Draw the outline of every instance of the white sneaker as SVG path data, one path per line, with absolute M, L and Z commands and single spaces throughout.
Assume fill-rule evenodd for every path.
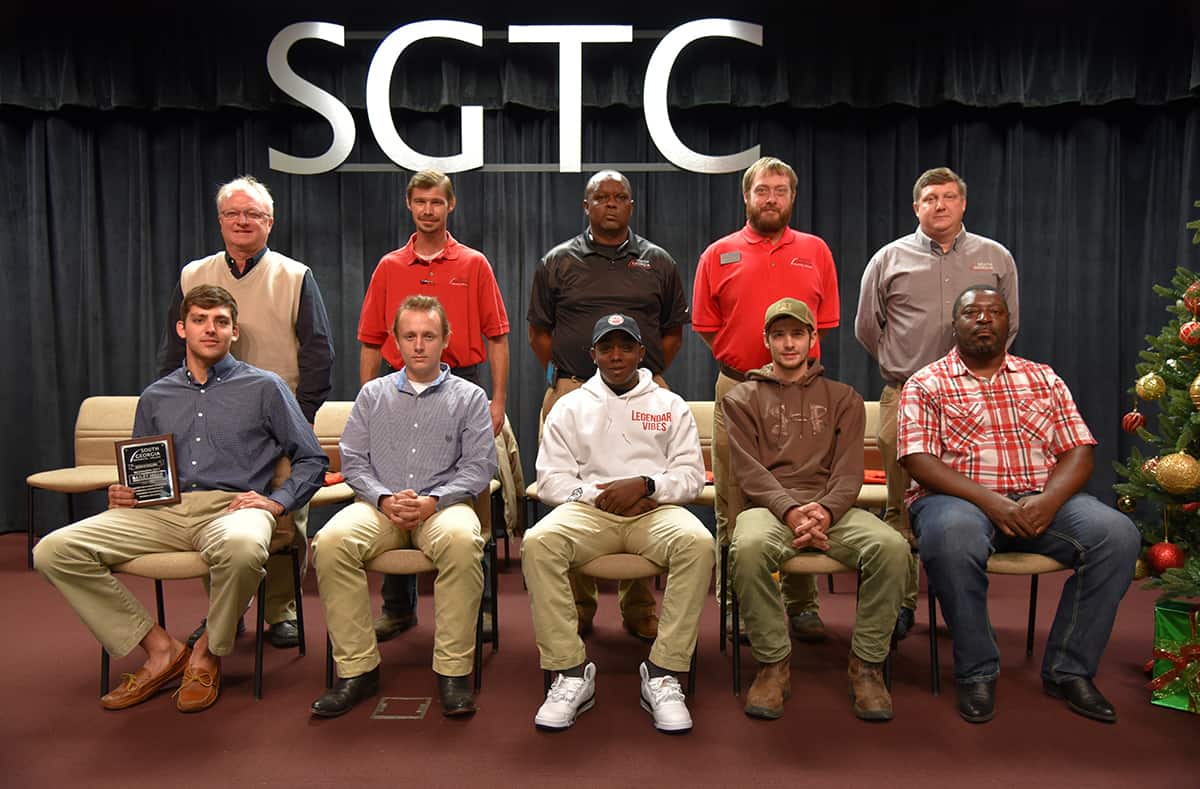
M 535 716 L 535 727 L 542 730 L 558 731 L 568 728 L 574 724 L 577 716 L 594 705 L 596 667 L 594 663 L 588 662 L 584 668 L 584 676 L 580 678 L 567 676 L 559 673 L 548 691 L 546 699 Z
M 681 734 L 689 732 L 693 726 L 690 714 L 684 702 L 685 696 L 676 677 L 672 675 L 662 677 L 650 678 L 647 665 L 644 661 L 640 666 L 639 671 L 641 678 L 641 707 L 653 715 L 655 728 L 666 733 Z

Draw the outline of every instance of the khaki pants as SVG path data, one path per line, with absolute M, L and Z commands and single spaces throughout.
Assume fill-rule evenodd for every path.
M 908 543 L 894 530 L 866 511 L 852 508 L 828 530 L 830 557 L 850 567 L 860 568 L 856 621 L 851 646 L 853 653 L 864 661 L 881 662 L 886 658 L 901 601 L 910 553 Z M 793 533 L 766 508 L 752 508 L 742 512 L 738 517 L 730 553 L 732 581 L 755 657 L 762 663 L 773 663 L 784 659 L 792 652 L 788 628 L 777 585 L 771 575 L 786 561 L 801 552 L 792 547 Z
M 557 507 L 528 531 L 522 541 L 522 566 L 531 604 L 541 667 L 546 670 L 563 670 L 586 663 L 585 645 L 577 633 L 577 615 L 567 577 L 568 572 L 602 555 L 614 553 L 635 553 L 668 570 L 658 635 L 650 651 L 650 660 L 661 668 L 679 672 L 688 670 L 697 639 L 699 620 L 713 564 L 712 535 L 686 508 L 666 504 L 642 515 L 630 517 L 615 516 L 589 505 L 570 501 Z
M 217 656 L 232 652 L 237 621 L 260 585 L 275 519 L 269 512 L 259 509 L 226 510 L 236 493 L 220 491 L 183 493 L 181 503 L 157 507 L 112 509 L 50 533 L 35 546 L 35 566 L 62 594 L 110 655 L 120 658 L 132 652 L 156 623 L 139 601 L 112 574 L 109 567 L 146 554 L 198 550 L 210 567 L 211 590 L 208 614 L 208 651 Z
M 466 676 L 472 671 L 477 618 L 483 587 L 481 526 L 471 503 L 460 503 L 435 513 L 415 530 L 398 528 L 377 509 L 359 500 L 342 509 L 323 527 L 313 541 L 313 562 L 339 677 L 354 677 L 373 670 L 381 662 L 372 622 L 365 564 L 387 550 L 415 547 L 425 554 L 438 569 L 434 587 L 435 635 L 432 669 L 443 676 Z
M 714 484 L 714 505 L 716 520 L 716 540 L 715 583 L 717 598 L 720 603 L 724 589 L 724 582 L 719 554 L 721 545 L 728 543 L 731 530 L 729 526 L 729 513 L 739 511 L 744 503 L 731 467 L 729 441 L 724 419 L 722 398 L 740 382 L 722 372 L 718 376 L 715 387 L 713 420 L 712 468 Z M 781 585 L 784 603 L 789 614 L 818 611 L 819 603 L 816 578 L 808 574 L 794 577 L 783 576 Z
M 656 602 L 651 587 L 650 579 L 621 580 L 618 585 L 618 601 L 623 621 L 635 624 L 656 612 Z M 598 607 L 598 593 L 595 579 L 572 572 L 569 576 L 572 592 L 580 617 L 588 621 L 592 620 Z M 547 388 L 544 398 L 539 426 L 539 442 L 541 426 L 553 405 L 564 395 L 581 387 L 583 383 L 575 379 L 559 378 L 553 387 Z M 656 375 L 653 379 L 659 386 L 669 389 L 661 376 Z
M 911 479 L 897 458 L 897 414 L 900 391 L 897 387 L 885 386 L 880 395 L 880 419 L 877 437 L 877 443 L 883 460 L 887 486 L 887 505 L 884 515 L 885 522 L 894 528 L 911 544 L 912 535 L 907 508 L 904 503 L 904 497 Z M 911 610 L 916 611 L 919 579 L 919 561 L 916 555 L 910 553 L 909 568 L 902 605 Z

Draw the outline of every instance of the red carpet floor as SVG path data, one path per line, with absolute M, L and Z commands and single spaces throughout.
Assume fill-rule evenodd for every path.
M 717 651 L 715 602 L 710 598 L 701 623 L 698 694 L 689 702 L 696 728 L 686 737 L 657 734 L 638 702 L 636 668 L 647 649 L 621 630 L 614 585 L 603 586 L 595 634 L 588 639 L 589 657 L 599 665 L 597 704 L 567 733 L 536 732 L 531 719 L 543 695 L 529 610 L 516 559 L 500 578 L 501 651 L 487 649 L 479 713 L 471 720 L 444 720 L 435 699 L 423 719 L 373 719 L 369 702 L 338 720 L 313 720 L 307 708 L 323 689 L 324 625 L 312 573 L 305 589 L 309 652 L 304 658 L 267 647 L 264 700 L 252 696 L 253 640 L 248 634 L 225 662 L 222 697 L 210 711 L 192 716 L 178 713 L 168 692 L 123 713 L 104 712 L 97 703 L 99 647 L 57 593 L 25 564 L 24 535 L 0 535 L 0 630 L 6 637 L 0 681 L 0 787 L 394 786 L 597 787 L 667 786 L 854 787 L 1199 787 L 1200 716 L 1150 706 L 1141 667 L 1151 650 L 1153 594 L 1132 588 L 1123 604 L 1097 683 L 1119 709 L 1120 721 L 1111 726 L 1084 720 L 1041 693 L 1037 662 L 1065 574 L 1043 577 L 1035 658 L 1023 655 L 1028 581 L 1000 578 L 992 582 L 991 611 L 1003 654 L 997 718 L 989 725 L 967 725 L 955 712 L 948 637 L 941 633 L 943 695 L 928 693 L 927 623 L 923 597 L 915 631 L 902 645 L 894 661 L 894 722 L 868 725 L 853 718 L 846 696 L 845 666 L 854 606 L 853 579 L 839 577 L 836 594 L 822 593 L 822 614 L 832 637 L 822 645 L 797 645 L 793 653 L 793 693 L 782 721 L 749 720 L 731 691 L 729 658 Z M 422 699 L 437 696 L 431 668 L 432 597 L 425 582 L 418 628 L 383 646 L 383 696 Z M 168 629 L 182 637 L 198 622 L 206 607 L 199 582 L 167 583 Z M 130 586 L 152 607 L 152 582 L 134 579 Z M 133 655 L 113 665 L 114 681 L 141 661 Z M 394 701 L 386 711 L 408 713 L 420 702 Z M 743 651 L 745 684 L 753 677 L 753 659 Z

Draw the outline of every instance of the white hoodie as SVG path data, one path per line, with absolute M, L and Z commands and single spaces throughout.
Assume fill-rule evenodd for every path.
M 582 387 L 558 399 L 545 421 L 536 464 L 539 499 L 550 506 L 576 500 L 593 506 L 600 491 L 595 485 L 633 476 L 650 476 L 657 488 L 651 498 L 658 502 L 684 504 L 695 500 L 705 485 L 705 472 L 698 431 L 690 409 L 681 397 L 656 385 L 648 369 L 641 368 L 637 385 L 621 396 L 612 393 L 597 371 Z

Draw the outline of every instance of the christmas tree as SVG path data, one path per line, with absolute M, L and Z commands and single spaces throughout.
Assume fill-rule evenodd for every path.
M 1157 336 L 1146 335 L 1148 347 L 1140 352 L 1136 385 L 1129 390 L 1135 397 L 1133 409 L 1123 417 L 1122 428 L 1137 435 L 1147 447 L 1146 454 L 1135 446 L 1126 462 L 1114 464 L 1123 481 L 1115 485 L 1118 508 L 1133 515 L 1147 547 L 1138 563 L 1138 577 L 1154 576 L 1146 586 L 1160 589 L 1165 597 L 1200 597 L 1200 355 L 1200 273 L 1179 266 L 1170 286 L 1155 286 L 1154 292 L 1168 301 L 1166 311 L 1170 317 Z M 1200 245 L 1200 219 L 1186 225 L 1195 232 L 1192 245 Z M 1151 423 L 1142 409 L 1152 414 Z M 1158 432 L 1148 429 L 1153 423 Z

